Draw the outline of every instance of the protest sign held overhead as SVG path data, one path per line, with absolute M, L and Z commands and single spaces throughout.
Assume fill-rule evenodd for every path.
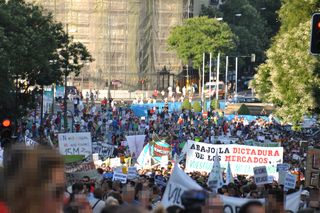
M 97 153 L 102 160 L 106 160 L 105 159 L 113 156 L 114 149 L 115 147 L 114 145 L 110 145 L 103 142 L 93 142 L 92 145 L 92 151 L 93 153 Z
M 136 178 L 138 176 L 137 169 L 136 167 L 129 167 L 128 170 L 127 179 L 131 180 Z
M 59 148 L 60 154 L 65 155 L 82 155 L 87 156 L 92 154 L 92 150 L 91 133 L 87 132 L 83 132 L 85 133 L 68 133 L 58 134 Z
M 268 174 L 265 166 L 261 166 L 259 167 L 255 167 L 253 168 L 254 174 L 254 178 L 256 185 L 260 185 L 267 184 L 269 183 L 268 178 Z
M 296 176 L 292 174 L 288 173 L 287 173 L 284 180 L 284 190 L 287 191 L 290 189 L 294 189 L 296 185 Z
M 167 207 L 173 205 L 177 205 L 181 207 L 182 207 L 181 198 L 182 195 L 184 191 L 191 190 L 201 190 L 202 188 L 190 177 L 182 170 L 181 170 L 177 164 L 175 164 L 173 171 L 168 182 L 164 193 L 161 202 L 164 207 Z
M 39 144 L 35 141 L 31 139 L 26 136 L 25 137 L 25 142 L 26 146 L 34 146 Z
M 120 172 L 114 172 L 113 177 L 112 181 L 113 180 L 114 181 L 118 181 L 124 184 L 127 182 L 127 174 L 124 174 Z
M 132 135 L 130 136 L 126 136 L 127 142 L 131 155 L 138 157 L 143 149 L 143 147 L 145 140 L 145 135 Z
M 216 154 L 213 166 L 208 178 L 207 184 L 211 190 L 215 191 L 223 185 L 223 180 L 221 170 L 220 162 L 218 158 L 218 152 L 216 152 Z

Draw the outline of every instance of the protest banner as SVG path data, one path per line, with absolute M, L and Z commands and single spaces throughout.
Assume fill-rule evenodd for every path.
M 71 163 L 69 164 L 65 164 L 65 172 L 68 173 L 76 172 L 81 171 L 85 171 L 94 170 L 95 168 L 95 166 L 93 162 L 84 162 L 80 161 L 80 162 Z
M 202 187 L 200 186 L 190 177 L 182 170 L 179 168 L 178 164 L 174 164 L 174 168 L 169 180 L 161 201 L 162 205 L 166 208 L 169 206 L 173 205 L 177 205 L 181 207 L 183 207 L 181 201 L 181 197 L 184 191 L 191 190 L 202 190 Z
M 280 147 L 280 143 L 277 142 L 265 141 L 262 143 L 263 142 L 259 142 L 252 140 L 245 140 L 244 143 L 246 145 L 252 146 L 265 147 Z
M 158 141 L 160 142 L 156 142 L 153 147 L 153 155 L 156 156 L 160 157 L 163 156 L 167 156 L 169 155 L 171 150 L 170 145 L 166 143 L 163 141 Z
M 31 139 L 26 136 L 25 137 L 25 142 L 26 146 L 33 146 L 38 145 L 38 143 Z
M 118 172 L 114 172 L 113 175 L 113 179 L 111 180 L 116 181 L 118 181 L 124 184 L 127 182 L 127 174 L 125 174 Z
M 281 164 L 277 164 L 277 172 L 283 172 L 281 171 L 286 172 L 289 170 L 290 166 L 289 164 L 285 163 Z
M 84 176 L 88 176 L 89 178 L 94 180 L 97 179 L 99 175 L 95 169 L 91 170 L 83 171 L 68 173 L 66 173 L 66 177 L 68 184 L 71 184 L 78 181 L 82 180 Z
M 137 168 L 135 167 L 130 167 L 129 166 L 128 171 L 127 179 L 131 180 L 136 178 L 138 174 L 137 172 Z
M 87 156 L 92 154 L 92 150 L 91 133 L 89 132 L 85 132 L 83 133 L 66 133 L 58 134 L 59 150 L 61 155 L 83 155 Z
M 268 174 L 265 166 L 261 166 L 259 167 L 255 167 L 253 168 L 254 174 L 254 176 L 255 184 L 258 185 L 268 184 Z
M 192 141 L 189 140 L 186 145 L 186 172 L 201 171 L 210 172 L 212 167 L 216 152 L 218 152 L 218 155 L 220 162 L 222 168 L 227 168 L 227 163 L 230 162 L 231 164 L 231 168 L 234 174 L 238 174 L 253 175 L 253 168 L 259 166 L 266 166 L 268 174 L 277 177 L 276 165 L 283 162 L 283 147 L 260 147 L 240 145 L 224 145 L 210 144 Z
M 220 197 L 223 203 L 224 207 L 224 213 L 235 213 L 239 212 L 240 207 L 246 203 L 253 200 L 252 199 L 240 198 L 239 198 L 221 195 Z M 285 209 L 286 211 L 290 213 L 294 213 L 298 212 L 300 200 L 301 190 L 294 193 L 290 194 L 286 196 Z M 263 204 L 265 204 L 265 199 L 254 199 L 254 201 L 258 201 L 262 203 Z
M 103 160 L 105 160 L 105 159 L 113 156 L 114 149 L 115 147 L 114 145 L 110 145 L 103 142 L 93 142 L 92 145 L 92 152 L 94 153 L 98 153 L 100 158 Z
M 234 180 L 230 165 L 230 162 L 228 162 L 227 170 L 226 175 L 226 184 L 228 185 L 230 183 L 234 183 Z
M 131 155 L 137 157 L 138 157 L 143 149 L 143 147 L 145 140 L 145 135 L 132 135 L 130 136 L 126 136 L 127 141 Z
M 296 185 L 296 176 L 292 174 L 288 173 L 287 173 L 285 177 L 284 184 L 284 190 L 287 191 L 290 189 L 294 189 Z
M 168 156 L 162 156 L 161 159 L 160 166 L 166 168 L 168 166 L 168 162 L 169 162 Z

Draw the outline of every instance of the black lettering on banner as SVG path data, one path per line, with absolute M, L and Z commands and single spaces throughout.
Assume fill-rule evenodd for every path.
M 169 201 L 173 200 L 171 201 L 176 204 L 180 204 L 181 202 L 180 203 L 181 199 L 181 190 L 183 189 L 179 188 L 176 188 L 172 189 L 172 184 L 169 184 L 169 190 L 168 199 Z
M 234 213 L 233 210 L 232 206 L 228 205 L 224 205 L 224 213 Z

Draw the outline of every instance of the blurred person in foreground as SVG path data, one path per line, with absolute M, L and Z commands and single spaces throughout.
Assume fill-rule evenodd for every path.
M 58 213 L 62 212 L 63 202 L 65 187 L 64 162 L 60 155 L 55 151 L 47 147 L 40 146 L 30 147 L 26 147 L 22 145 L 14 145 L 11 149 L 7 158 L 4 163 L 4 179 L 6 187 L 6 196 L 8 205 L 11 213 L 44 213 L 42 212 L 51 213 Z

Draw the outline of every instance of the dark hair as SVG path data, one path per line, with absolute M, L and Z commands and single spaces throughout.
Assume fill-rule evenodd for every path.
M 172 206 L 170 206 L 166 208 L 166 212 L 169 213 L 179 213 L 183 211 L 183 210 L 180 206 L 174 205 Z
M 241 207 L 238 213 L 247 213 L 250 207 L 254 206 L 263 207 L 262 203 L 258 201 L 250 201 L 248 202 L 241 206 Z

